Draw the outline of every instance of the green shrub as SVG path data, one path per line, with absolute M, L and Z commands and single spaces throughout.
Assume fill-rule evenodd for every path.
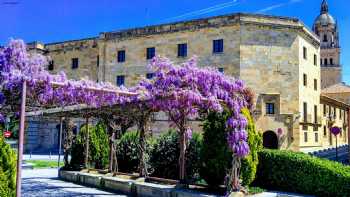
M 89 163 L 93 165 L 94 168 L 99 169 L 103 169 L 107 167 L 109 162 L 109 140 L 108 135 L 106 131 L 106 127 L 101 121 L 95 126 L 89 125 Z M 81 127 L 79 134 L 75 138 L 72 146 L 70 166 L 74 169 L 79 169 L 83 166 L 85 158 L 86 129 L 86 125 Z
M 154 171 L 151 175 L 157 177 L 172 179 L 179 179 L 179 134 L 175 131 L 169 131 L 163 134 L 156 139 L 150 152 L 150 156 L 149 163 Z M 186 155 L 186 175 L 190 182 L 198 179 L 199 168 L 200 164 L 200 160 L 201 138 L 200 134 L 194 133 L 191 139 L 187 148 Z
M 5 143 L 4 139 L 1 135 L 0 138 L 0 196 L 15 196 L 15 192 L 16 184 L 15 180 L 16 178 L 16 156 L 15 152 L 11 149 L 9 145 Z
M 206 182 L 210 187 L 216 187 L 223 184 L 227 171 L 230 168 L 232 156 L 232 153 L 228 147 L 226 138 L 227 134 L 225 127 L 226 121 L 230 115 L 225 111 L 221 113 L 210 112 L 206 118 L 203 124 L 203 146 L 201 150 L 201 162 L 200 175 Z
M 248 133 L 248 143 L 250 148 L 250 152 L 249 153 L 242 161 L 241 174 L 242 184 L 246 186 L 251 184 L 254 180 L 256 176 L 257 166 L 259 162 L 258 157 L 258 153 L 262 148 L 262 135 L 256 129 L 254 121 L 250 114 L 249 110 L 247 109 L 243 109 L 242 114 L 247 118 L 248 122 L 247 128 L 246 129 Z
M 350 167 L 342 165 L 342 164 L 318 158 L 302 153 L 297 153 L 289 151 L 269 150 L 264 150 L 259 152 L 259 161 L 257 178 L 254 184 L 268 189 L 280 190 L 314 195 L 319 196 L 350 196 Z
M 117 142 L 117 146 L 116 150 L 117 154 L 118 164 L 119 171 L 128 173 L 131 172 L 137 172 L 140 159 L 139 158 L 138 147 L 139 141 L 139 137 L 138 132 L 134 131 L 130 132 L 126 132 Z
M 227 140 L 226 122 L 229 116 L 228 112 L 224 111 L 223 113 L 218 113 L 212 112 L 209 114 L 204 122 L 203 146 L 201 154 L 202 159 L 201 176 L 207 183 L 210 187 L 216 187 L 221 184 L 223 184 L 223 182 L 227 173 L 227 170 L 231 168 L 232 152 L 228 147 Z M 246 158 L 242 159 L 241 176 L 243 186 L 244 185 L 250 185 L 255 177 L 258 160 L 257 152 L 262 148 L 262 136 L 256 130 L 254 121 L 252 118 L 248 109 L 243 109 L 242 113 L 248 120 L 247 130 L 248 134 L 248 143 L 250 147 L 250 152 Z

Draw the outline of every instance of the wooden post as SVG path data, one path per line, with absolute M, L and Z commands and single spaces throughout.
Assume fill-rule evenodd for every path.
M 85 160 L 84 164 L 85 168 L 88 168 L 89 166 L 88 167 L 89 163 L 88 165 L 89 151 L 89 118 L 90 117 L 86 116 L 86 140 L 85 144 L 86 142 L 85 151 Z
M 21 102 L 20 121 L 19 136 L 18 149 L 17 168 L 16 187 L 16 197 L 20 197 L 21 195 L 21 171 L 23 152 L 24 134 L 25 122 L 25 118 L 26 98 L 26 82 L 24 79 L 22 86 L 22 97 Z

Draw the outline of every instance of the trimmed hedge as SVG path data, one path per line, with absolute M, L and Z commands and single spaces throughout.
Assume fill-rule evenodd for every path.
M 16 156 L 15 152 L 11 149 L 9 145 L 5 143 L 4 139 L 1 135 L 0 138 L 0 196 L 4 196 L 8 197 L 15 196 L 15 192 L 16 184 L 15 180 L 16 178 Z
M 264 150 L 259 152 L 259 163 L 258 167 L 257 178 L 254 184 L 264 188 L 278 190 L 309 194 L 320 196 L 350 196 L 350 167 L 331 161 L 318 158 L 302 153 L 297 153 L 289 151 L 269 150 Z

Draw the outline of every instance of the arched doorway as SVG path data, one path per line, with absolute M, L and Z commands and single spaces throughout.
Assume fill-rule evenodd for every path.
M 270 131 L 266 131 L 265 133 L 264 131 L 263 138 L 263 144 L 264 148 L 273 149 L 278 149 L 278 139 L 276 134 L 274 133 L 276 132 Z

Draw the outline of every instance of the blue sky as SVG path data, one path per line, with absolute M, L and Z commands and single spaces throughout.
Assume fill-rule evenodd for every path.
M 10 38 L 21 38 L 28 42 L 38 40 L 45 43 L 96 36 L 101 32 L 162 23 L 231 13 L 236 12 L 258 13 L 296 17 L 302 20 L 305 24 L 311 28 L 314 20 L 320 11 L 320 4 L 322 0 L 73 0 L 0 0 L 0 16 L 1 20 L 0 31 L 0 45 L 7 43 Z M 338 21 L 340 28 L 341 45 L 342 49 L 343 81 L 350 83 L 350 36 L 350 19 L 349 4 L 347 0 L 328 0 L 330 12 Z

